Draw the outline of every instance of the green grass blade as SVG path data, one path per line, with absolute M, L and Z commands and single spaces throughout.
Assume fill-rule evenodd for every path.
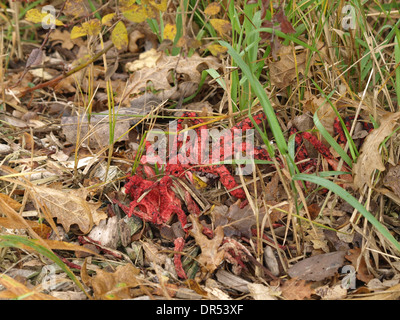
M 220 45 L 225 46 L 228 50 L 228 52 L 247 78 L 250 83 L 253 92 L 258 98 L 263 109 L 265 113 L 272 132 L 276 142 L 278 148 L 283 155 L 287 155 L 287 144 L 280 126 L 275 114 L 274 110 L 264 89 L 258 79 L 253 74 L 248 66 L 243 60 L 240 56 L 231 46 L 231 45 L 224 41 L 219 41 Z
M 375 227 L 377 231 L 381 233 L 396 249 L 400 251 L 400 244 L 384 226 L 355 198 L 349 193 L 345 190 L 333 182 L 317 176 L 316 175 L 302 174 L 297 174 L 293 176 L 293 180 L 306 181 L 319 185 L 331 191 L 340 197 L 352 206 L 357 210 Z
M 287 34 L 279 30 L 274 29 L 270 28 L 260 28 L 253 31 L 254 32 L 266 32 L 277 35 L 278 36 L 285 39 L 286 40 L 292 41 L 297 44 L 302 46 L 312 51 L 313 52 L 319 52 L 319 50 L 298 39 L 295 35 Z

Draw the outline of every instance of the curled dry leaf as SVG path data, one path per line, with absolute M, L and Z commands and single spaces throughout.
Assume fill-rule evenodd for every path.
M 138 40 L 145 38 L 145 34 L 144 34 L 139 30 L 133 30 L 129 35 L 129 43 L 128 48 L 131 53 L 135 53 L 139 52 L 139 48 L 138 43 L 137 45 Z
M 376 170 L 385 171 L 385 165 L 383 164 L 382 157 L 380 153 L 380 144 L 391 134 L 392 134 L 395 127 L 398 123 L 400 116 L 400 112 L 395 113 L 387 113 L 382 116 L 379 128 L 373 130 L 366 138 L 361 148 L 360 156 L 358 158 L 357 163 L 353 166 L 354 182 L 354 186 L 361 191 L 365 185 L 372 187 L 370 179 L 371 179 L 371 174 Z
M 92 228 L 94 224 L 98 225 L 100 221 L 107 218 L 107 215 L 103 212 L 97 210 L 101 204 L 99 203 L 90 203 L 86 201 L 86 190 L 62 190 L 64 191 L 44 187 L 30 186 L 30 194 L 38 201 L 41 206 L 45 207 L 45 210 L 49 212 L 53 218 L 57 218 L 58 223 L 61 223 L 67 233 L 70 229 L 71 225 L 76 224 L 82 233 L 88 233 Z
M 79 46 L 83 46 L 84 44 L 83 40 L 80 38 L 73 40 L 71 38 L 70 32 L 66 30 L 63 30 L 55 29 L 50 35 L 49 37 L 53 44 L 53 45 L 60 44 L 61 44 L 62 48 L 69 50 L 72 50 L 75 44 L 79 47 Z
M 140 271 L 131 264 L 127 264 L 123 266 L 119 266 L 114 273 L 110 273 L 100 269 L 97 270 L 95 276 L 89 279 L 87 279 L 93 289 L 95 299 L 103 299 L 112 300 L 132 298 L 135 296 L 135 292 L 131 292 L 131 288 L 135 288 L 141 284 L 137 277 Z M 140 289 L 140 295 L 144 293 Z

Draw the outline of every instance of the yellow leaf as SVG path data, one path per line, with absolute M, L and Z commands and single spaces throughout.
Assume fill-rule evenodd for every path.
M 87 35 L 87 34 L 84 28 L 79 26 L 74 26 L 71 32 L 71 39 L 74 39 Z
M 125 11 L 122 12 L 125 18 L 132 22 L 139 23 L 143 22 L 148 18 L 147 13 L 145 8 L 135 5 L 132 9 Z
M 152 6 L 156 9 L 162 12 L 165 12 L 167 8 L 168 0 L 161 0 L 161 1 L 158 5 L 156 1 L 152 0 L 149 1 L 151 5 Z
M 52 22 L 50 16 L 50 14 L 46 12 L 41 12 L 37 9 L 30 9 L 26 14 L 25 19 L 28 21 L 35 23 L 42 23 L 49 24 Z M 60 21 L 57 18 L 54 23 L 58 26 L 63 26 L 64 24 Z
M 128 37 L 127 30 L 123 22 L 119 21 L 115 27 L 114 28 L 112 32 L 111 38 L 113 43 L 116 47 L 119 51 L 120 50 L 128 45 Z
M 221 5 L 219 3 L 213 2 L 212 1 L 207 7 L 204 12 L 207 15 L 215 15 L 219 13 L 221 9 Z
M 221 19 L 210 19 L 210 22 L 211 24 L 214 28 L 220 35 L 220 36 L 224 36 L 223 37 L 228 35 L 231 29 L 231 25 L 229 21 Z
M 222 46 L 218 44 L 212 44 L 208 46 L 207 45 L 207 49 L 211 52 L 212 55 L 217 56 L 221 55 L 222 54 L 227 52 L 227 48 Z
M 101 24 L 99 20 L 97 19 L 93 19 L 83 23 L 82 26 L 86 32 L 88 36 L 94 36 L 99 34 L 101 30 Z
M 115 13 L 110 13 L 112 14 L 108 14 L 103 17 L 101 23 L 104 25 L 111 26 L 111 21 L 115 15 Z
M 121 12 L 126 11 L 131 9 L 131 7 L 136 6 L 136 0 L 120 0 L 119 3 L 119 5 Z
M 44 16 L 42 14 L 38 9 L 30 9 L 26 14 L 25 19 L 28 21 L 35 23 L 41 23 Z
M 209 185 L 206 183 L 200 178 L 195 174 L 193 174 L 194 184 L 196 188 L 196 189 L 200 190 L 204 189 Z
M 175 38 L 177 31 L 177 26 L 169 23 L 165 25 L 163 35 L 164 39 L 167 39 L 173 41 Z

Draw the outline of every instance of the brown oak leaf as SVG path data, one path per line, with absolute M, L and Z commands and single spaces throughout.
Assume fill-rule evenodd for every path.
M 309 299 L 314 292 L 314 289 L 311 288 L 311 283 L 307 283 L 305 280 L 301 280 L 294 278 L 289 280 L 288 280 L 280 287 L 282 294 L 283 297 L 288 300 L 300 300 Z
M 217 227 L 214 231 L 214 236 L 211 240 L 206 237 L 202 232 L 203 227 L 200 222 L 195 217 L 189 216 L 193 226 L 189 233 L 195 238 L 196 243 L 200 246 L 201 250 L 201 254 L 198 256 L 197 260 L 201 267 L 203 274 L 213 273 L 220 264 L 224 260 L 225 251 L 221 248 L 223 237 L 224 239 L 224 233 L 221 226 Z
M 281 89 L 286 87 L 290 85 L 296 79 L 299 74 L 304 74 L 306 66 L 306 56 L 305 52 L 300 53 L 296 54 L 291 46 L 282 46 L 277 53 L 277 56 L 280 57 L 280 61 L 271 62 L 269 65 L 270 71 L 270 75 L 271 83 L 277 87 Z
M 91 203 L 86 201 L 86 195 L 87 191 L 83 190 L 58 190 L 46 187 L 32 186 L 30 189 L 30 193 L 47 218 L 48 212 L 53 218 L 57 218 L 58 223 L 62 224 L 66 232 L 69 232 L 71 225 L 75 224 L 79 227 L 80 231 L 86 234 L 91 230 L 94 225 L 98 225 L 100 221 L 107 218 L 107 214 L 98 210 L 101 204 L 99 203 Z

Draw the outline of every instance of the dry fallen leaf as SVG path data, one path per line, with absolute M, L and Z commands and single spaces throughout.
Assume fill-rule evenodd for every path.
M 282 292 L 282 296 L 286 299 L 289 300 L 300 300 L 309 299 L 314 292 L 314 291 L 311 287 L 311 283 L 307 283 L 305 280 L 301 280 L 294 278 L 284 282 L 284 283 L 280 288 Z
M 135 53 L 139 52 L 140 49 L 137 43 L 139 39 L 142 39 L 146 37 L 144 33 L 143 33 L 139 30 L 133 30 L 129 35 L 129 43 L 128 48 L 131 53 Z
M 395 127 L 398 123 L 400 116 L 400 112 L 395 113 L 387 113 L 381 117 L 379 128 L 373 130 L 366 138 L 360 150 L 360 155 L 357 160 L 357 163 L 353 166 L 354 184 L 359 190 L 363 190 L 364 185 L 366 184 L 371 187 L 371 175 L 375 170 L 384 171 L 386 170 L 385 166 L 383 163 L 380 148 L 381 143 L 391 134 L 392 134 Z
M 114 17 L 116 13 L 114 12 L 115 13 L 111 13 L 106 15 L 102 17 L 101 23 L 104 25 L 106 25 L 110 27 L 112 26 L 112 22 L 111 22 Z
M 190 230 L 190 234 L 195 238 L 196 242 L 201 248 L 201 254 L 197 257 L 197 261 L 200 265 L 204 274 L 213 273 L 223 260 L 224 256 L 224 250 L 220 248 L 222 241 L 224 237 L 224 233 L 221 226 L 217 227 L 214 231 L 214 238 L 210 240 L 202 232 L 203 227 L 199 221 L 195 218 L 189 215 L 189 217 L 194 227 Z
M 61 43 L 62 48 L 69 50 L 73 49 L 74 45 L 80 46 L 84 45 L 84 41 L 80 38 L 73 40 L 71 38 L 70 32 L 66 30 L 63 30 L 55 29 L 50 35 L 49 37 L 52 42 L 53 46 L 54 45 L 58 43 Z
M 210 51 L 212 55 L 218 57 L 227 52 L 227 48 L 222 46 L 218 44 L 211 44 L 206 47 L 209 51 Z
M 331 287 L 327 285 L 315 289 L 315 294 L 320 296 L 323 300 L 333 300 L 344 299 L 347 295 L 347 289 L 343 288 L 340 283 Z
M 256 224 L 255 216 L 251 207 L 247 205 L 244 209 L 240 209 L 239 205 L 236 203 L 229 207 L 229 209 L 225 206 L 216 207 L 213 211 L 213 216 L 215 227 L 222 226 L 224 231 L 225 236 L 229 237 L 236 236 L 244 236 L 251 239 L 251 230 L 252 226 Z M 262 220 L 262 216 L 260 216 L 260 221 Z
M 202 68 L 218 70 L 221 65 L 218 59 L 211 56 L 201 57 L 196 53 L 190 57 L 174 56 L 168 56 L 161 52 L 152 49 L 140 55 L 139 59 L 132 63 L 126 63 L 127 70 L 134 72 L 131 77 L 125 92 L 131 95 L 140 93 L 147 88 L 150 84 L 154 91 L 162 91 L 157 95 L 163 100 L 168 99 L 172 99 L 176 96 L 180 97 L 181 95 L 188 96 L 195 92 L 201 79 Z M 178 85 L 171 85 L 175 76 L 170 70 L 176 71 L 173 72 L 186 80 Z M 190 85 L 194 87 L 189 90 Z
M 28 58 L 26 64 L 26 68 L 33 67 L 31 66 L 36 66 L 42 64 L 44 54 L 42 50 L 38 48 L 34 48 L 36 49 L 33 49 Z
M 361 249 L 359 248 L 349 249 L 350 254 L 345 256 L 346 259 L 351 262 L 353 266 L 356 270 L 356 275 L 357 279 L 364 282 L 368 285 L 368 282 L 374 278 L 374 276 L 368 272 L 368 270 L 364 257 L 359 257 L 361 253 Z
M 319 281 L 334 276 L 339 268 L 344 265 L 344 257 L 346 253 L 345 251 L 339 251 L 317 255 L 307 258 L 297 263 L 290 268 L 289 267 L 288 273 L 290 277 L 304 280 L 315 281 Z
M 67 233 L 70 229 L 71 225 L 76 224 L 82 233 L 88 233 L 92 228 L 94 224 L 98 225 L 100 221 L 107 218 L 107 214 L 97 210 L 101 204 L 99 203 L 90 203 L 86 201 L 86 190 L 63 190 L 63 191 L 45 187 L 31 186 L 29 189 L 33 198 L 38 201 L 40 205 L 45 207 L 44 211 L 48 211 L 53 218 L 57 218 L 58 223 L 61 223 Z
M 65 4 L 64 11 L 67 14 L 75 17 L 76 18 L 84 16 L 89 14 L 89 11 L 85 4 L 86 4 L 86 2 L 81 0 L 67 0 Z
M 215 207 L 212 213 L 215 226 L 222 226 L 226 237 L 239 236 L 243 236 L 249 238 L 252 236 L 251 228 L 257 224 L 257 219 L 251 207 L 248 205 L 241 209 L 237 203 L 235 203 L 228 208 L 225 206 L 221 206 Z M 275 223 L 285 215 L 285 213 L 276 209 L 271 209 L 270 215 L 271 223 Z M 265 215 L 265 210 L 260 208 L 258 220 L 260 225 Z M 274 206 L 278 204 L 274 201 L 265 201 L 270 206 Z M 280 206 L 280 209 L 284 211 L 287 206 Z
M 281 294 L 281 293 L 282 292 L 273 290 L 271 287 L 268 287 L 262 284 L 254 283 L 249 283 L 248 286 L 250 293 L 250 294 L 254 299 L 255 300 L 277 300 L 277 296 Z
M 336 114 L 334 108 L 332 108 L 331 104 L 327 102 L 325 98 L 321 97 L 318 98 L 311 93 L 306 91 L 304 95 L 305 98 L 304 105 L 305 103 L 304 110 L 309 111 L 313 114 L 317 113 L 318 118 L 325 129 L 332 135 L 334 134 L 334 121 Z M 297 129 L 301 130 L 300 128 Z
M 108 115 L 93 115 L 90 120 L 90 125 L 87 118 L 88 117 L 68 116 L 62 117 L 61 121 L 62 125 L 62 131 L 65 136 L 67 141 L 74 144 L 79 143 L 93 147 L 103 147 L 109 145 L 110 128 Z M 133 118 L 127 113 L 134 114 L 134 110 L 130 110 L 126 108 L 119 110 L 120 117 L 119 115 L 117 119 L 114 134 L 114 142 L 119 141 L 125 141 L 129 140 L 129 136 L 126 134 L 133 123 Z M 78 142 L 77 140 L 78 135 L 82 139 Z M 126 116 L 121 115 L 125 112 Z
M 100 269 L 96 270 L 96 275 L 89 279 L 85 279 L 89 282 L 93 289 L 94 296 L 96 299 L 115 300 L 132 298 L 136 295 L 129 290 L 141 285 L 141 283 L 138 279 L 137 276 L 141 271 L 130 264 L 125 264 L 127 265 L 117 267 L 117 269 L 114 273 L 110 273 Z
M 12 218 L 6 217 L 0 217 L 0 226 L 9 229 L 26 229 L 26 225 L 27 223 L 36 233 L 40 234 L 47 235 L 51 232 L 51 228 L 44 224 L 35 221 L 25 220 L 26 224 L 19 222 L 21 221 L 13 220 Z M 40 238 L 44 238 L 46 237 L 42 237 Z
M 270 77 L 272 84 L 281 89 L 282 89 L 288 86 L 296 79 L 298 74 L 304 74 L 306 65 L 306 55 L 304 52 L 294 55 L 293 48 L 290 46 L 282 46 L 278 52 L 278 56 L 280 57 L 280 60 L 269 64 L 270 72 Z
M 249 293 L 249 284 L 252 283 L 248 281 L 223 269 L 221 269 L 216 272 L 215 276 L 219 283 L 228 288 L 244 293 Z

